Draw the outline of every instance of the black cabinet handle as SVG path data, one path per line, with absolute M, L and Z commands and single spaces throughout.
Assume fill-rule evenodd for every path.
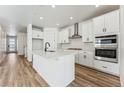
M 104 68 L 108 68 L 106 66 L 102 66 Z
M 84 55 L 84 58 L 86 58 L 86 55 Z
M 105 27 L 105 31 L 106 33 L 106 29 Z
M 103 27 L 103 31 L 104 33 L 104 29 Z

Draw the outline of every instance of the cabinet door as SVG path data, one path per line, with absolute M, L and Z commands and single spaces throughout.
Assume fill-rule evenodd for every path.
M 69 33 L 68 29 L 65 29 L 63 33 L 63 37 L 64 43 L 69 43 Z
M 84 65 L 91 67 L 93 67 L 93 53 L 91 52 L 84 52 Z
M 86 66 L 93 67 L 93 53 L 91 52 L 87 52 L 83 51 L 85 52 L 79 52 L 79 64 Z
M 105 15 L 105 32 L 108 33 L 118 33 L 119 31 L 119 10 L 115 10 L 117 11 L 114 11 Z
M 32 38 L 36 38 L 37 36 L 37 31 L 33 30 L 32 31 Z
M 78 60 L 79 59 L 78 63 L 82 65 L 83 65 L 84 60 L 83 56 L 84 58 L 83 53 L 84 52 L 79 52 L 78 56 L 79 56 Z
M 88 42 L 93 42 L 93 21 L 90 21 L 88 24 L 88 34 L 87 32 L 89 40 Z
M 75 56 L 75 63 L 79 63 L 79 55 L 77 51 L 77 54 Z
M 82 40 L 83 42 L 87 42 L 89 40 L 88 37 L 88 24 L 87 23 L 83 23 L 82 28 Z
M 92 21 L 88 21 L 82 24 L 82 41 L 85 42 L 93 42 L 93 32 L 92 34 L 93 25 Z
M 43 39 L 43 32 L 39 31 L 39 38 L 42 39 Z
M 70 26 L 68 28 L 69 33 L 69 37 L 73 37 L 71 36 L 74 35 L 74 25 Z
M 93 19 L 93 29 L 94 27 L 93 31 L 94 29 L 94 34 L 103 34 L 104 32 L 104 15 L 97 17 Z M 109 20 L 110 20 L 110 19 L 109 18 Z
M 44 43 L 47 42 L 51 43 L 50 44 L 50 47 L 47 49 L 52 50 L 56 50 L 57 46 L 57 43 L 55 42 L 57 42 L 55 38 L 57 38 L 55 36 L 55 32 L 53 31 L 46 31 L 44 34 Z
M 62 30 L 59 32 L 59 42 L 62 43 L 69 43 L 69 32 L 67 28 Z
M 82 35 L 82 24 L 84 23 L 79 23 L 78 26 L 78 33 L 81 37 Z
M 59 31 L 58 39 L 58 43 L 62 43 L 62 31 Z

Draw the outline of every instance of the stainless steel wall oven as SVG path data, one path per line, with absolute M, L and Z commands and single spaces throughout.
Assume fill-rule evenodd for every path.
M 113 62 L 117 63 L 118 61 L 118 45 L 117 40 L 118 42 L 117 37 L 117 35 L 111 35 L 107 36 L 103 36 L 95 37 L 95 59 L 100 60 L 111 62 Z

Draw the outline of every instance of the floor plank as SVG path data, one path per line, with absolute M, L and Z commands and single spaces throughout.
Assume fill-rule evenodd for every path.
M 7 87 L 47 87 L 49 86 L 39 74 L 32 68 L 32 64 L 26 60 L 23 56 L 19 56 L 13 53 L 12 54 L 8 54 L 5 58 L 3 62 L 0 63 L 0 86 Z M 108 74 L 86 67 L 76 64 L 75 76 L 75 80 L 70 84 L 69 83 L 68 87 L 119 87 L 120 85 L 119 77 Z

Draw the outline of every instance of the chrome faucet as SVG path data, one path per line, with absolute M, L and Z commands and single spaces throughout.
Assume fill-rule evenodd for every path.
M 45 44 L 45 51 L 46 53 L 48 48 L 47 45 L 48 44 L 50 48 L 50 44 L 51 43 L 47 42 Z

